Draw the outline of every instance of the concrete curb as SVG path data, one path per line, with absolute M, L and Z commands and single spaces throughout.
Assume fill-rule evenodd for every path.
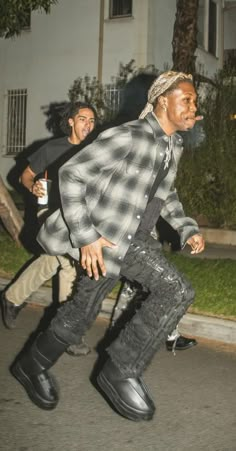
M 182 319 L 179 324 L 179 331 L 183 334 L 191 335 L 209 339 L 219 341 L 230 344 L 236 344 L 236 322 L 228 320 L 220 319 L 212 317 L 208 317 L 200 315 L 190 314 L 186 314 Z
M 184 316 L 179 325 L 179 331 L 183 334 L 219 341 L 230 344 L 236 344 L 236 322 L 212 317 L 208 317 L 201 315 L 189 314 L 189 313 Z M 32 305 L 38 305 L 45 308 L 49 305 L 52 298 L 52 289 L 49 287 L 43 286 L 28 298 L 27 302 Z M 114 299 L 109 298 L 105 298 L 102 304 L 101 313 L 100 311 L 99 317 L 110 319 L 114 306 Z M 0 278 L 0 289 L 4 289 L 8 282 L 7 280 Z
M 236 344 L 236 322 L 228 320 L 220 319 L 206 316 L 187 313 L 182 319 L 179 324 L 178 329 L 180 333 L 209 339 L 219 341 L 230 344 Z M 99 316 L 110 318 L 111 313 L 114 306 L 114 300 L 107 298 L 103 302 L 101 311 Z
M 200 230 L 204 237 L 207 243 L 214 243 L 220 245 L 236 246 L 236 231 L 234 230 L 216 229 L 205 227 L 200 227 Z

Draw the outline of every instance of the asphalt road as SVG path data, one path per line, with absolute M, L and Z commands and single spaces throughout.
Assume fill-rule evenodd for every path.
M 92 384 L 89 378 L 97 357 L 95 349 L 89 356 L 77 358 L 64 354 L 54 367 L 53 372 L 59 381 L 61 392 L 60 403 L 54 411 L 46 412 L 34 406 L 26 396 L 23 388 L 10 374 L 8 368 L 14 358 L 38 323 L 43 312 L 41 307 L 27 307 L 20 315 L 18 327 L 13 331 L 8 331 L 0 323 L 0 340 L 1 344 L 0 357 L 1 370 L 0 377 L 0 451 L 7 451 L 157 451 L 236 451 L 236 398 L 235 394 L 236 354 L 236 346 L 227 346 L 214 342 L 199 341 L 199 345 L 188 351 L 177 352 L 175 357 L 163 348 L 156 356 L 145 374 L 145 380 L 151 391 L 156 402 L 157 411 L 153 421 L 137 423 L 127 420 L 115 413 Z M 103 335 L 108 324 L 106 320 L 101 318 L 94 325 L 86 338 L 93 348 Z

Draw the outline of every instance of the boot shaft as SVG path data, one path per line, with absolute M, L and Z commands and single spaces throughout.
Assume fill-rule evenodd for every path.
M 64 353 L 68 346 L 68 343 L 63 342 L 57 338 L 50 328 L 45 331 L 46 332 L 41 332 L 36 339 L 32 346 L 24 353 L 20 359 L 22 367 L 24 368 L 27 373 L 32 375 L 39 374 L 43 371 L 48 369 L 52 367 L 63 353 Z

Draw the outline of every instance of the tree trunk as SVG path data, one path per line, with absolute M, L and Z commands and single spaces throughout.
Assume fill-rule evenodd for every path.
M 173 70 L 187 73 L 191 73 L 194 77 L 195 73 L 195 52 L 197 48 L 197 26 L 198 10 L 199 0 L 177 0 L 176 18 L 174 26 L 172 45 L 173 53 L 172 51 L 173 66 Z
M 16 242 L 21 247 L 21 241 L 20 243 L 19 235 L 22 229 L 24 222 L 9 193 L 3 182 L 3 181 L 0 175 L 0 217 L 6 229 L 11 236 Z

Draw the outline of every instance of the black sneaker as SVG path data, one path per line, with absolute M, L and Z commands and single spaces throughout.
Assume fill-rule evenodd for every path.
M 180 334 L 176 340 L 167 340 L 166 342 L 166 346 L 168 351 L 182 350 L 186 350 L 193 347 L 197 345 L 197 341 L 193 338 L 189 338 L 181 335 Z
M 25 307 L 26 303 L 25 302 L 22 304 L 18 306 L 8 301 L 4 292 L 2 292 L 1 297 L 2 316 L 3 322 L 6 328 L 11 329 L 15 328 L 16 326 L 16 321 L 17 317 L 21 310 Z

